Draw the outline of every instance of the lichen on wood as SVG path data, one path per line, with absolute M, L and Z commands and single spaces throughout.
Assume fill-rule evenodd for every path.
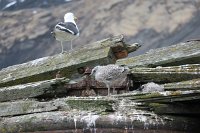
M 66 99 L 66 103 L 69 107 L 73 109 L 86 110 L 91 110 L 97 112 L 109 111 L 113 111 L 113 106 L 112 104 L 116 101 L 114 100 L 108 99 L 108 101 L 105 97 L 99 98 L 98 97 L 90 98 L 92 97 L 88 98 L 74 98 L 76 97 L 72 98 L 71 97 Z
M 199 90 L 200 88 L 200 78 L 196 79 L 195 79 L 184 81 L 171 83 L 167 83 L 163 85 L 165 90 L 169 90 L 167 91 L 172 90 Z
M 126 65 L 130 67 L 130 68 L 137 67 L 147 67 L 166 66 L 182 65 L 187 64 L 199 64 L 200 62 L 200 41 L 191 41 L 189 42 L 185 42 L 174 45 L 167 47 L 155 49 L 148 52 L 142 55 L 136 56 L 130 58 L 118 60 L 116 63 L 120 65 Z
M 122 99 L 125 98 L 125 99 L 129 99 L 135 102 L 144 102 L 151 103 L 149 102 L 160 103 L 171 103 L 175 102 L 188 101 L 199 100 L 200 98 L 200 90 L 188 90 L 184 91 L 169 91 L 157 92 L 145 93 L 137 91 L 138 92 L 133 92 L 126 94 L 124 94 L 114 95 L 114 97 Z
M 78 74 L 77 69 L 83 67 L 90 66 L 90 67 L 98 65 L 103 65 L 108 64 L 115 63 L 116 59 L 116 58 L 112 50 L 113 47 L 118 46 L 126 47 L 126 46 L 123 40 L 123 36 L 116 36 L 111 38 L 102 40 L 91 44 L 85 45 L 85 46 L 78 49 L 73 50 L 66 53 L 56 55 L 42 58 L 31 61 L 21 64 L 12 66 L 5 68 L 0 71 L 0 86 L 8 86 L 27 83 L 39 81 L 52 79 L 56 77 L 56 73 L 59 71 L 62 76 L 69 78 L 77 77 L 78 76 L 83 76 L 80 74 Z
M 200 64 L 188 64 L 186 65 L 175 66 L 165 67 L 147 68 L 144 67 L 134 68 L 131 69 L 131 72 L 133 79 L 134 82 L 158 82 L 162 83 L 173 82 L 177 82 L 181 81 L 194 79 L 196 78 L 200 78 Z
M 191 107 L 191 103 L 183 103 L 185 104 L 181 103 L 172 104 L 158 103 L 148 103 L 143 106 L 148 107 L 150 107 L 147 109 L 153 111 L 157 114 L 161 114 L 176 115 L 183 115 L 184 113 L 185 117 L 187 115 L 198 115 L 200 110 L 200 105 L 199 107 L 198 103 L 194 103 Z
M 76 132 L 76 129 L 82 129 L 111 128 L 117 128 L 126 130 L 129 129 L 135 131 L 133 130 L 140 129 L 163 129 L 185 131 L 193 131 L 198 129 L 198 126 L 194 123 L 198 123 L 197 119 L 194 118 L 180 117 L 176 119 L 175 120 L 173 116 L 167 116 L 161 117 L 164 119 L 161 119 L 157 117 L 147 120 L 137 119 L 138 115 L 138 114 L 127 115 L 121 116 L 116 114 L 100 115 L 94 114 L 87 112 L 82 112 L 81 114 L 77 112 L 72 111 L 70 112 L 60 111 L 57 111 L 53 112 L 47 112 L 31 114 L 21 116 L 17 116 L 9 118 L 5 118 L 1 121 L 0 126 L 0 132 L 3 133 L 15 133 L 20 132 L 43 131 L 61 130 L 70 129 L 74 129 Z M 143 118 L 149 118 L 148 114 Z
M 42 112 L 53 111 L 58 110 L 58 106 L 55 106 L 51 103 L 53 102 L 40 102 L 33 100 L 19 100 L 21 101 L 10 102 L 6 102 L 0 103 L 0 117 L 12 116 L 21 115 L 36 113 Z
M 124 65 L 128 65 L 131 70 L 130 79 L 130 87 L 152 81 L 164 86 L 164 90 L 148 92 L 137 90 L 122 94 L 116 94 L 109 97 L 105 96 L 101 96 L 107 88 L 103 85 L 99 84 L 95 81 L 91 83 L 91 78 L 85 78 L 82 73 L 76 70 L 85 70 L 86 66 L 91 68 L 97 65 L 104 65 L 117 62 L 116 60 L 127 56 L 129 52 L 135 51 L 141 46 L 136 43 L 132 45 L 127 45 L 123 40 L 123 36 L 117 36 L 93 43 L 66 53 L 39 59 L 22 64 L 9 67 L 0 71 L 0 96 L 0 132 L 4 133 L 11 132 L 9 133 L 36 131 L 46 131 L 70 129 L 76 131 L 78 129 L 115 128 L 135 130 L 136 129 L 160 129 L 188 131 L 193 131 L 199 128 L 199 120 L 195 118 L 190 117 L 190 115 L 199 116 L 199 110 L 200 90 L 199 86 L 200 70 L 200 45 L 199 41 L 195 41 L 178 44 L 170 47 L 153 50 L 143 55 L 138 56 L 118 61 L 117 64 Z M 74 95 L 78 94 L 86 96 L 90 93 L 99 96 L 91 97 L 68 97 Z M 127 87 L 127 84 L 118 88 L 122 90 Z
M 69 82 L 69 79 L 62 78 L 58 78 L 56 79 L 48 80 L 36 82 L 19 85 L 7 87 L 0 88 L 0 102 L 9 101 L 18 99 L 22 99 L 31 98 L 47 95 L 52 96 L 56 95 L 60 93 L 67 93 L 67 90 L 63 89 L 63 87 L 60 87 Z

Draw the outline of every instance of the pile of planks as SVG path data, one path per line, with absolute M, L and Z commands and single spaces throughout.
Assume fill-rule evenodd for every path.
M 4 133 L 11 132 L 15 133 L 20 132 L 49 131 L 56 130 L 96 128 L 119 128 L 128 130 L 141 129 L 157 129 L 191 131 L 198 130 L 200 121 L 196 117 L 200 115 L 200 108 L 199 104 L 200 100 L 200 41 L 191 41 L 178 44 L 163 48 L 152 50 L 142 55 L 126 58 L 130 52 L 137 50 L 141 45 L 137 43 L 129 45 L 124 42 L 123 36 L 117 36 L 96 42 L 74 50 L 68 53 L 60 54 L 35 60 L 22 64 L 11 66 L 0 71 L 0 132 Z M 108 64 L 127 65 L 131 70 L 131 83 L 130 87 L 133 91 L 124 93 L 125 88 L 121 86 L 119 93 L 110 97 L 105 96 L 107 89 L 104 85 L 89 83 L 92 80 L 84 73 L 87 67 L 91 68 L 97 65 L 106 65 Z M 164 87 L 164 92 L 157 92 L 145 93 L 141 91 L 134 91 L 137 87 L 149 82 L 154 82 Z

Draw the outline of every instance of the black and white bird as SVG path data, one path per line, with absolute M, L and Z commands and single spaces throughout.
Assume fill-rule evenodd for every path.
M 104 83 L 108 89 L 108 96 L 110 96 L 110 88 L 112 87 L 116 87 L 113 85 L 120 85 L 124 82 L 126 81 L 127 77 L 127 76 L 129 73 L 129 68 L 125 66 L 125 67 L 113 64 L 109 64 L 111 65 L 103 66 L 97 66 L 92 69 L 91 75 L 94 75 L 96 81 Z M 114 88 L 113 89 L 114 91 Z
M 71 41 L 71 49 L 73 49 L 72 42 L 75 38 L 79 36 L 79 30 L 77 26 L 75 21 L 76 19 L 76 18 L 73 13 L 69 12 L 64 15 L 64 22 L 59 22 L 55 27 L 53 32 L 51 32 L 56 39 L 57 40 L 61 42 L 62 53 L 64 52 L 63 47 L 63 42 L 67 41 Z

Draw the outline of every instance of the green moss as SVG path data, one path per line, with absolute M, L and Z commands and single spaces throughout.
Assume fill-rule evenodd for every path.
M 182 94 L 181 91 L 175 91 L 171 92 L 172 97 L 173 96 L 180 95 Z
M 150 103 L 146 105 L 150 108 L 150 110 L 155 112 L 156 113 L 162 113 L 162 114 L 167 110 L 168 106 L 166 104 L 154 103 Z
M 14 133 L 18 132 L 19 129 L 18 129 L 16 125 L 9 125 L 9 127 L 2 127 L 0 130 L 1 133 Z
M 148 106 L 151 107 L 156 108 L 160 108 L 167 107 L 167 105 L 166 104 L 154 103 L 149 103 Z
M 143 95 L 137 96 L 133 96 L 135 100 L 136 99 L 144 99 L 156 97 L 162 96 L 163 95 L 157 92 L 154 93 L 150 93 Z
M 7 132 L 6 128 L 1 128 L 0 131 L 2 133 L 7 133 Z
M 71 99 L 67 99 L 69 100 L 66 100 L 66 102 L 70 107 L 70 108 L 74 109 L 87 110 L 100 112 L 105 111 L 113 111 L 112 106 L 113 101 L 101 100 L 95 100 L 79 99 L 81 100 L 73 99 L 75 100 Z

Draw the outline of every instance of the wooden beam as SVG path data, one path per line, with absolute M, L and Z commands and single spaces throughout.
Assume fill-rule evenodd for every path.
M 69 82 L 69 80 L 67 79 L 62 78 L 58 78 L 56 79 L 48 80 L 36 82 L 13 86 L 0 88 L 0 102 L 10 101 L 18 99 L 24 99 L 37 97 L 42 96 L 49 95 L 49 97 L 52 97 L 61 93 L 67 93 L 67 90 L 65 89 L 63 89 L 63 85 Z
M 196 79 L 184 81 L 172 83 L 169 83 L 163 84 L 164 88 L 164 90 L 168 91 L 183 90 L 183 91 L 186 90 L 200 90 L 200 78 Z
M 115 95 L 112 96 L 118 98 L 123 99 L 130 99 L 132 101 L 136 102 L 153 103 L 171 103 L 182 102 L 193 101 L 200 100 L 200 90 L 191 90 L 187 91 L 170 91 L 158 92 L 144 93 L 139 91 L 130 93 Z
M 47 101 L 39 101 L 35 99 L 18 100 L 16 101 L 8 102 L 4 102 L 0 103 L 0 117 L 16 116 L 23 115 L 31 114 L 35 113 L 48 112 L 62 110 L 69 111 L 74 110 L 89 111 L 93 111 L 97 113 L 101 113 L 107 111 L 113 111 L 113 107 L 112 107 L 115 102 L 115 100 L 108 99 L 104 97 L 88 97 L 90 98 L 84 97 L 68 97 L 66 98 L 62 98 L 54 99 Z
M 8 67 L 1 70 L 0 73 L 0 87 L 8 86 L 27 83 L 39 81 L 52 79 L 56 77 L 57 73 L 64 77 L 70 78 L 79 77 L 83 75 L 77 71 L 80 69 L 83 69 L 88 66 L 93 67 L 91 66 L 110 64 L 115 62 L 117 58 L 114 53 L 118 53 L 121 51 L 116 51 L 112 50 L 116 47 L 119 47 L 129 52 L 126 45 L 123 40 L 123 36 L 117 36 L 110 38 L 106 39 L 90 44 L 84 46 L 84 47 L 72 50 L 73 51 L 66 52 L 62 54 L 58 54 L 53 56 L 46 57 L 38 59 L 25 63 Z M 140 47 L 139 46 L 135 44 L 131 46 L 135 48 L 133 51 Z
M 165 67 L 147 68 L 132 68 L 131 71 L 134 83 L 135 82 L 157 82 L 161 83 L 176 82 L 182 81 L 189 80 L 197 78 L 200 78 L 200 64 L 189 64 L 185 65 L 175 66 Z
M 200 114 L 200 107 L 198 102 L 195 103 L 195 101 L 191 106 L 191 102 L 187 103 L 177 103 L 171 104 L 155 103 L 147 103 L 143 106 L 145 107 L 149 107 L 148 110 L 150 110 L 156 113 L 157 114 L 177 115 L 182 116 L 180 115 L 185 116 L 196 116 L 194 115 L 199 116 Z
M 147 67 L 166 66 L 182 65 L 187 64 L 199 64 L 200 62 L 200 41 L 196 40 L 192 41 L 181 43 L 167 47 L 155 49 L 148 52 L 142 55 L 136 56 L 130 58 L 118 60 L 116 63 L 122 65 L 126 65 L 130 67 L 130 68 L 137 67 Z
M 54 112 L 50 112 L 38 113 L 20 116 L 17 116 L 9 118 L 2 118 L 0 125 L 0 133 L 11 133 L 24 132 L 45 131 L 62 130 L 66 130 L 73 129 L 75 132 L 77 128 L 78 129 L 86 130 L 87 129 L 94 130 L 100 128 L 108 129 L 115 128 L 124 129 L 125 131 L 128 130 L 146 129 L 167 130 L 192 131 L 197 131 L 199 128 L 199 123 L 198 119 L 193 118 L 181 117 L 173 117 L 167 116 L 162 119 L 157 117 L 153 117 L 149 119 L 144 120 L 139 118 L 138 114 L 132 115 L 125 115 L 121 116 L 116 114 L 111 114 L 103 115 L 87 113 L 82 112 L 82 114 L 73 111 L 69 112 L 63 111 L 56 111 Z M 141 118 L 146 118 L 144 114 Z M 147 116 L 148 118 L 148 113 Z

